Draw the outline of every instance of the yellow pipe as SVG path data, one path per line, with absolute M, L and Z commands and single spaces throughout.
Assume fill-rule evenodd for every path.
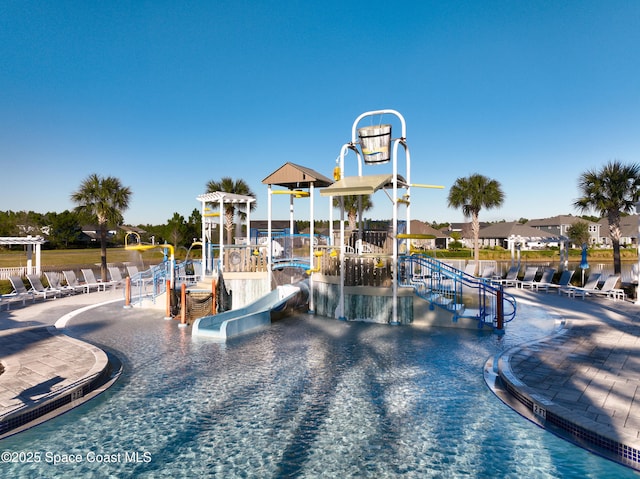
M 435 235 L 427 234 L 415 234 L 399 233 L 401 234 L 397 234 L 397 239 L 435 239 L 436 237 Z
M 410 186 L 415 187 L 425 188 L 444 189 L 445 187 L 441 185 L 437 185 L 419 184 L 410 184 Z
M 283 194 L 292 195 L 296 198 L 309 197 L 309 192 L 304 191 L 300 190 L 274 190 L 270 193 L 275 194 Z

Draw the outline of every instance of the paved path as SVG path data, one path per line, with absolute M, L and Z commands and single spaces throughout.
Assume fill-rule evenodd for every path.
M 530 292 L 510 288 L 520 302 L 541 303 L 563 322 L 557 333 L 549 337 L 513 348 L 502 355 L 497 362 L 489 361 L 508 393 L 507 402 L 538 424 L 599 453 L 640 470 L 640 306 L 627 301 L 590 298 L 586 300 L 562 297 L 554 293 Z
M 122 300 L 122 290 L 77 295 L 65 298 L 38 300 L 34 304 L 28 303 L 25 307 L 14 303 L 10 311 L 0 311 L 0 360 L 5 370 L 0 376 L 0 438 L 9 429 L 24 421 L 32 413 L 61 398 L 69 398 L 74 401 L 81 401 L 90 383 L 101 375 L 108 365 L 107 355 L 97 347 L 64 335 L 62 331 L 55 328 L 56 321 L 67 318 L 75 312 L 109 301 Z

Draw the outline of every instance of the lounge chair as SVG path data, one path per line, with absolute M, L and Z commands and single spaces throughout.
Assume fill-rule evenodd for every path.
M 597 273 L 594 273 L 589 276 L 587 281 L 583 287 L 577 287 L 569 285 L 565 288 L 559 288 L 559 294 L 566 294 L 570 297 L 582 296 L 583 299 L 590 292 L 597 290 L 597 286 L 601 278 L 601 274 Z
M 35 301 L 35 297 L 43 297 L 44 299 L 44 294 L 40 293 L 35 293 L 37 292 L 27 290 L 21 277 L 17 276 L 10 276 L 9 279 L 14 289 L 14 293 L 25 298 L 30 297 Z
M 500 284 L 504 286 L 516 286 L 518 274 L 520 269 L 519 266 L 512 266 L 508 271 L 505 277 L 501 279 L 494 279 L 492 283 Z
M 547 292 L 551 289 L 558 289 L 558 294 L 560 294 L 561 290 L 570 286 L 570 281 L 574 273 L 574 270 L 566 270 L 562 272 L 562 273 L 558 283 L 557 284 L 550 282 L 544 284 L 542 280 L 537 284 L 534 287 L 536 290 L 543 289 Z
M 489 280 L 493 277 L 495 271 L 495 267 L 491 266 L 487 266 L 489 267 L 484 268 L 481 273 L 481 278 Z
M 44 274 L 50 287 L 59 291 L 63 294 L 75 294 L 76 289 L 67 285 L 62 285 L 60 281 L 59 274 L 54 272 L 45 272 Z
M 516 282 L 516 287 L 523 288 L 530 286 L 532 287 L 532 284 L 534 281 L 538 271 L 538 267 L 527 267 L 524 274 L 523 279 Z
M 92 269 L 81 269 L 84 279 L 84 283 L 87 287 L 89 291 L 94 288 L 98 291 L 105 291 L 109 283 L 104 283 L 97 280 L 94 273 Z
M 116 287 L 124 285 L 125 280 L 122 276 L 120 269 L 117 267 L 108 267 L 108 271 L 111 279 L 110 283 L 115 289 Z
M 62 271 L 68 286 L 72 288 L 76 291 L 89 292 L 89 287 L 85 284 L 79 282 L 76 276 L 74 271 L 70 270 Z
M 14 301 L 22 301 L 23 307 L 26 303 L 26 300 L 30 298 L 35 303 L 35 295 L 27 290 L 23 283 L 21 278 L 14 276 L 10 276 L 10 281 L 14 289 L 15 290 L 11 293 L 0 295 L 0 306 L 6 303 L 8 311 L 10 308 L 10 303 Z
M 42 296 L 45 300 L 47 297 L 51 297 L 55 298 L 62 295 L 61 291 L 54 288 L 49 287 L 45 288 L 41 281 L 40 276 L 32 274 L 28 274 L 27 278 L 31 286 L 29 292 L 33 292 L 35 295 Z
M 543 289 L 548 292 L 548 288 L 553 285 L 552 281 L 555 274 L 556 270 L 552 268 L 546 268 L 543 272 L 541 277 L 539 281 L 533 281 L 530 285 L 532 290 L 538 290 Z
M 596 296 L 605 296 L 612 299 L 616 300 L 620 299 L 625 300 L 625 293 L 623 289 L 617 288 L 617 286 L 620 280 L 620 275 L 610 275 L 605 281 L 602 287 L 587 293 Z

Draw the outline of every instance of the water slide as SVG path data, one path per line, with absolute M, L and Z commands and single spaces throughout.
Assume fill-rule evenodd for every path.
M 205 316 L 196 320 L 192 328 L 192 336 L 207 337 L 223 340 L 264 326 L 271 323 L 271 313 L 283 311 L 289 308 L 294 308 L 308 302 L 309 291 L 307 280 L 295 284 L 279 286 L 266 295 L 244 307 L 214 315 Z

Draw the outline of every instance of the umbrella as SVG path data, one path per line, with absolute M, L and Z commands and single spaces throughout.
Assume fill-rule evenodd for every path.
M 589 265 L 587 259 L 587 250 L 588 248 L 586 243 L 582 243 L 582 253 L 581 262 L 579 266 L 582 270 L 582 285 L 584 285 L 584 270 L 589 268 Z

